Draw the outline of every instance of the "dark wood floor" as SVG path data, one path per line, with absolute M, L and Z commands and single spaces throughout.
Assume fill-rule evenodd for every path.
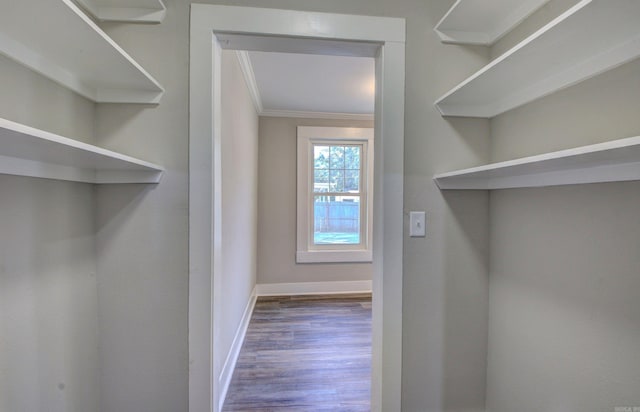
M 333 411 L 370 411 L 371 351 L 371 295 L 334 295 L 330 296 L 314 296 L 259 298 L 255 308 L 227 395 L 223 411 Z

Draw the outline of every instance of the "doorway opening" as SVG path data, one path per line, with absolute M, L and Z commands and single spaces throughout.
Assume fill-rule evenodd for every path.
M 370 410 L 371 364 L 371 240 L 373 216 L 373 126 L 375 70 L 373 58 L 295 53 L 226 50 L 222 51 L 222 291 L 222 328 L 218 345 L 226 359 L 220 372 L 220 403 L 223 411 L 245 411 L 256 407 L 282 409 Z
M 190 64 L 190 232 L 189 348 L 190 352 L 189 394 L 191 411 L 220 411 L 220 389 L 217 373 L 221 360 L 216 347 L 220 331 L 220 261 L 221 155 L 220 151 L 221 117 L 221 50 L 228 49 L 344 55 L 374 57 L 376 62 L 375 143 L 374 207 L 376 214 L 373 224 L 373 313 L 372 410 L 399 410 L 401 378 L 402 266 L 402 215 L 404 103 L 404 20 L 400 19 L 227 6 L 193 4 L 191 9 Z

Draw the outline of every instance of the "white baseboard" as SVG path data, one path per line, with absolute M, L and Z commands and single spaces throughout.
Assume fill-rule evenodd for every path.
M 235 334 L 232 344 L 226 359 L 219 377 L 219 384 L 221 389 L 221 393 L 218 410 L 222 410 L 226 396 L 241 349 L 257 299 L 257 285 L 253 290 L 244 311 L 243 316 Z
M 346 281 L 324 282 L 308 282 L 286 283 L 257 284 L 256 287 L 257 296 L 272 296 L 301 295 L 324 294 L 370 293 L 372 290 L 372 280 L 365 280 L 363 281 Z

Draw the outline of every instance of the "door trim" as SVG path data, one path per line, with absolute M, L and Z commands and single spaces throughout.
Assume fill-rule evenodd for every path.
M 221 52 L 223 48 L 232 48 L 236 38 L 262 51 L 282 51 L 293 50 L 319 54 L 374 55 L 376 70 L 374 181 L 373 288 L 372 411 L 401 411 L 403 204 L 405 19 L 216 5 L 192 4 L 190 33 L 189 192 L 189 412 L 219 412 L 221 392 L 217 377 L 223 360 L 217 350 L 221 310 L 216 310 L 220 289 L 220 228 L 221 192 L 220 188 L 221 98 Z

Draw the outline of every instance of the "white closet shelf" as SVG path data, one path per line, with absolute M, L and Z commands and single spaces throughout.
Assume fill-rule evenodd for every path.
M 161 85 L 108 36 L 81 10 L 69 0 L 22 0 L 18 1 L 4 1 L 0 15 L 0 53 L 93 101 L 101 103 L 158 103 L 164 91 Z
M 135 183 L 159 183 L 164 169 L 157 165 L 118 153 L 0 118 L 0 174 L 4 174 L 98 184 Z
M 101 21 L 113 21 L 135 23 L 160 23 L 164 20 L 166 13 L 166 8 L 162 0 L 76 0 L 77 3 L 81 5 L 91 14 L 97 19 Z
M 435 103 L 442 115 L 490 118 L 585 80 L 640 57 L 640 1 L 628 0 L 583 0 L 451 90 Z
M 458 44 L 491 45 L 550 0 L 457 0 L 454 4 L 439 22 L 434 29 L 443 43 Z
M 539 155 L 435 175 L 434 180 L 440 189 L 469 189 L 484 190 L 551 186 L 575 184 L 640 180 L 640 136 L 638 136 Z

